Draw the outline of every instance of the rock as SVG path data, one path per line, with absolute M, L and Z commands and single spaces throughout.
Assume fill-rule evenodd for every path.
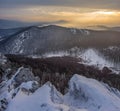
M 8 92 L 12 93 L 11 94 L 11 98 L 14 98 L 17 94 L 20 90 L 21 91 L 28 95 L 31 93 L 35 92 L 39 87 L 39 78 L 34 76 L 34 75 L 30 69 L 28 68 L 20 67 L 12 78 L 9 80 L 10 82 L 8 86 Z
M 39 83 L 35 81 L 28 81 L 30 82 L 22 83 L 20 87 L 22 92 L 23 92 L 28 95 L 31 93 L 34 93 L 39 87 Z
M 8 102 L 5 97 L 4 99 L 0 100 L 0 111 L 3 111 L 7 108 Z
M 53 103 L 55 103 L 62 104 L 63 102 L 63 98 L 62 97 L 63 95 L 58 91 L 57 90 L 54 85 L 53 85 L 49 82 L 48 82 L 44 85 L 47 85 L 50 89 L 50 97 L 52 98 L 50 98 Z
M 0 83 L 2 80 L 3 72 L 4 72 L 0 67 Z
M 118 96 L 111 91 L 108 90 L 104 84 L 94 79 L 83 77 L 85 76 L 82 76 L 75 74 L 71 79 L 69 83 L 69 90 L 67 94 L 65 94 L 64 98 L 64 102 L 70 106 L 76 107 L 79 108 L 84 108 L 89 110 L 90 111 L 120 111 L 120 100 Z M 110 88 L 109 85 L 108 87 Z
M 103 67 L 102 72 L 104 74 L 109 74 L 113 71 L 111 70 L 107 67 Z
M 31 70 L 29 68 L 25 68 L 21 67 L 21 69 L 20 67 L 14 76 L 13 76 L 12 80 L 11 85 L 15 86 L 13 87 L 15 88 L 19 86 L 24 82 L 33 81 L 39 81 L 38 77 L 35 77 Z

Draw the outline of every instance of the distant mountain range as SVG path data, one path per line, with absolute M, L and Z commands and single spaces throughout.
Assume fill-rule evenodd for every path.
M 50 21 L 52 22 L 26 22 L 14 20 L 10 20 L 0 19 L 0 29 L 4 29 L 13 28 L 25 27 L 29 26 L 33 26 L 37 25 L 35 26 L 39 25 L 40 27 L 40 25 L 49 24 L 60 24 L 68 22 L 64 20 L 52 21 L 54 22 Z
M 95 54 L 96 55 L 97 53 L 98 57 L 106 59 L 110 64 L 114 64 L 116 68 L 119 67 L 120 59 L 120 32 L 118 31 L 105 30 L 99 31 L 84 29 L 67 28 L 54 25 L 49 25 L 47 26 L 33 26 L 20 28 L 8 29 L 0 29 L 2 30 L 0 34 L 3 35 L 4 33 L 4 36 L 0 38 L 0 52 L 6 54 L 14 54 L 32 56 L 45 56 L 53 54 L 60 54 L 62 51 L 63 55 L 70 55 L 79 56 L 87 49 L 96 49 Z M 90 53 L 91 57 L 94 59 L 92 56 L 92 53 Z M 107 64 L 105 60 L 103 64 Z M 98 62 L 97 61 L 96 59 L 96 65 Z
M 96 25 L 94 26 L 89 26 L 85 27 L 88 29 L 97 30 L 107 30 L 116 31 L 120 31 L 120 27 L 116 26 L 118 27 L 110 27 L 102 25 Z
M 120 36 L 119 38 L 120 32 L 112 31 L 97 31 L 82 29 L 67 28 L 53 25 L 47 25 L 49 26 L 39 27 L 33 26 L 29 27 L 25 27 L 19 29 L 5 30 L 9 32 L 7 37 L 5 39 L 0 42 L 0 51 L 4 53 L 21 54 L 41 54 L 47 52 L 55 51 L 60 50 L 66 50 L 70 49 L 74 47 L 83 47 L 87 48 L 88 47 L 92 47 L 96 48 L 101 47 L 118 46 L 120 42 Z
M 0 19 L 0 29 L 4 29 L 13 28 L 23 27 L 33 25 L 35 23 L 29 23 L 20 21 L 10 20 Z

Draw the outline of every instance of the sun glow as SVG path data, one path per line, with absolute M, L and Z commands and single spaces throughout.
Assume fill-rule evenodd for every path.
M 98 12 L 93 12 L 94 14 L 107 15 L 116 15 L 118 13 L 114 11 L 96 11 Z
M 68 7 L 64 7 L 42 6 L 38 7 L 37 6 L 33 7 L 27 7 L 20 9 L 18 7 L 17 11 L 11 9 L 7 15 L 8 16 L 4 15 L 5 13 L 5 9 L 1 16 L 3 16 L 5 18 L 20 20 L 34 22 L 47 22 L 62 21 L 66 21 L 59 24 L 58 25 L 68 26 L 73 27 L 79 27 L 83 26 L 83 27 L 87 25 L 87 26 L 94 25 L 102 25 L 113 26 L 120 25 L 120 12 L 119 10 L 95 9 L 82 8 Z M 15 12 L 19 12 L 19 16 L 17 13 Z

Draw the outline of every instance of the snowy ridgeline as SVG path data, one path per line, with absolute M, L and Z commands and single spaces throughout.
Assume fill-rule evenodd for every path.
M 27 68 L 25 68 L 21 67 L 10 80 L 6 80 L 6 81 L 1 83 L 0 86 L 1 87 L 0 92 L 0 101 L 1 109 L 0 111 L 120 111 L 120 93 L 117 89 L 115 94 L 113 91 L 110 91 L 111 88 L 102 83 L 98 82 L 97 80 L 91 79 L 75 74 L 71 79 L 69 83 L 69 88 L 68 92 L 64 95 L 57 91 L 57 89 L 49 82 L 40 87 L 39 85 L 39 81 L 41 81 L 36 77 L 34 77 L 32 72 Z

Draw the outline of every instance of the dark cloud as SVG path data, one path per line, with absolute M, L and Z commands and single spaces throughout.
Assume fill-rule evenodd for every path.
M 113 9 L 120 9 L 120 0 L 0 0 L 0 7 L 9 7 L 7 8 L 12 7 L 17 7 L 21 6 L 20 7 L 24 6 L 39 5 L 45 5 L 50 6 L 48 5 L 57 6 L 73 6 L 71 7 L 75 6 L 77 7 L 92 8 L 98 8 Z

